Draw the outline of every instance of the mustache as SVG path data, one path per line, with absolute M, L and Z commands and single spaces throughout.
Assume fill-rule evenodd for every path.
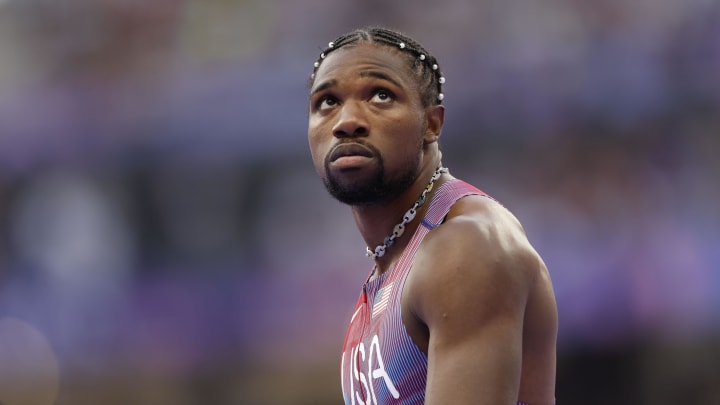
M 362 139 L 353 139 L 349 140 L 342 140 L 333 146 L 330 150 L 325 157 L 325 162 L 326 167 L 333 161 L 337 154 L 339 148 L 343 149 L 347 148 L 351 148 L 354 146 L 358 146 L 365 149 L 370 151 L 374 155 L 381 159 L 381 153 L 378 148 Z

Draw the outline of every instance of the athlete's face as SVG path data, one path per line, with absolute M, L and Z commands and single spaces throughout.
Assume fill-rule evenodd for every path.
M 415 77 L 404 54 L 383 46 L 365 44 L 339 49 L 329 54 L 323 61 L 316 73 L 310 95 L 308 136 L 313 161 L 316 169 L 329 191 L 336 199 L 348 204 L 367 204 L 383 202 L 394 198 L 407 189 L 417 177 L 422 159 L 424 139 L 427 129 L 425 114 L 420 98 Z

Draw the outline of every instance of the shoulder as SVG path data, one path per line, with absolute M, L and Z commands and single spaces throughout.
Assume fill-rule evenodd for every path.
M 528 240 L 524 230 L 518 220 L 509 210 L 493 199 L 483 195 L 471 195 L 458 200 L 451 209 L 443 223 L 427 235 L 418 253 L 418 262 L 421 267 L 426 264 L 439 266 L 451 269 L 455 268 L 478 272 L 487 271 L 501 271 L 520 278 L 533 277 L 538 269 L 538 256 Z
M 459 199 L 451 209 L 444 222 L 428 234 L 418 250 L 407 287 L 409 302 L 419 317 L 424 318 L 432 314 L 428 302 L 432 302 L 433 310 L 451 311 L 455 309 L 465 308 L 476 313 L 488 311 L 486 315 L 501 314 L 521 316 L 533 281 L 545 269 L 540 258 L 529 242 L 521 225 L 514 215 L 495 200 L 481 195 L 472 195 Z

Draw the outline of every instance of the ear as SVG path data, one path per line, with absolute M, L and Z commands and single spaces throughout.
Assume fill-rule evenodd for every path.
M 440 136 L 444 122 L 444 117 L 445 109 L 443 105 L 434 105 L 427 108 L 425 112 L 426 128 L 423 140 L 425 145 L 437 142 Z

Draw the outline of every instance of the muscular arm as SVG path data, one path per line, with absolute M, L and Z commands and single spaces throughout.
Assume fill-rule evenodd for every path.
M 537 276 L 544 268 L 540 259 L 529 244 L 516 220 L 498 204 L 475 200 L 457 202 L 459 214 L 451 212 L 446 223 L 429 234 L 418 254 L 406 290 L 405 301 L 413 315 L 427 330 L 428 375 L 425 405 L 448 404 L 515 404 L 521 389 L 524 331 L 527 304 Z

